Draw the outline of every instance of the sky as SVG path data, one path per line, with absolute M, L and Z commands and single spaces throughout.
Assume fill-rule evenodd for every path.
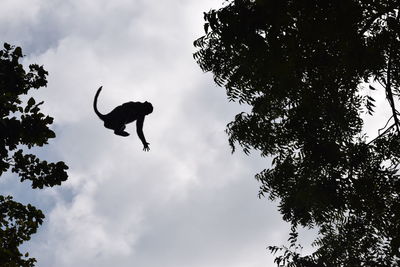
M 37 101 L 45 100 L 42 111 L 56 118 L 52 128 L 58 136 L 46 146 L 32 151 L 44 159 L 51 161 L 65 161 L 69 168 L 69 180 L 59 187 L 31 191 L 29 183 L 20 183 L 15 176 L 8 174 L 0 179 L 0 194 L 12 194 L 17 201 L 33 204 L 44 211 L 46 218 L 39 230 L 22 248 L 38 260 L 37 266 L 80 267 L 94 266 L 189 267 L 250 267 L 273 266 L 273 256 L 267 251 L 266 246 L 287 244 L 289 226 L 283 222 L 274 202 L 258 198 L 259 183 L 253 178 L 255 174 L 270 166 L 270 159 L 260 157 L 257 151 L 247 156 L 239 150 L 232 155 L 224 129 L 236 114 L 249 108 L 227 101 L 224 89 L 216 86 L 210 73 L 203 73 L 192 57 L 194 40 L 203 34 L 203 12 L 222 6 L 222 0 L 173 0 L 165 1 L 143 0 L 1 0 L 0 17 L 0 41 L 22 46 L 25 55 L 24 64 L 37 63 L 49 72 L 47 87 L 33 93 Z M 98 103 L 99 110 L 104 113 L 127 101 L 150 101 L 154 107 L 154 112 L 145 118 L 144 133 L 150 145 L 150 152 L 142 152 L 142 145 L 135 133 L 135 124 L 129 124 L 126 130 L 132 134 L 124 139 L 105 128 L 93 111 L 92 102 L 98 86 L 103 86 Z
M 222 6 L 223 0 L 112 0 L 1 0 L 0 17 L 0 41 L 22 46 L 25 55 L 24 64 L 36 63 L 44 66 L 49 73 L 47 87 L 33 93 L 37 101 L 45 100 L 42 111 L 56 118 L 52 128 L 58 136 L 46 146 L 32 151 L 44 159 L 51 161 L 65 161 L 69 168 L 69 179 L 60 187 L 32 191 L 29 183 L 20 183 L 16 177 L 8 173 L 0 179 L 0 195 L 12 194 L 17 201 L 33 204 L 44 211 L 46 218 L 39 230 L 22 248 L 38 260 L 37 266 L 44 267 L 132 266 L 149 267 L 258 267 L 273 266 L 273 256 L 265 249 L 269 245 L 287 245 L 289 226 L 283 222 L 274 202 L 258 198 L 259 183 L 253 178 L 255 174 L 270 166 L 270 159 L 260 157 L 257 151 L 247 156 L 239 150 L 232 155 L 224 129 L 236 114 L 249 108 L 227 101 L 224 89 L 216 86 L 210 73 L 203 73 L 192 57 L 194 40 L 203 34 L 203 12 Z M 124 139 L 105 128 L 92 109 L 93 98 L 98 86 L 103 86 L 98 103 L 99 110 L 104 113 L 127 101 L 149 101 L 154 105 L 154 112 L 145 118 L 144 132 L 152 150 L 144 152 L 133 123 L 126 130 L 132 134 Z M 304 231 L 302 236 L 306 254 L 313 236 L 312 232 Z M 376 126 L 376 121 L 367 120 L 366 129 L 371 132 Z M 377 120 L 385 121 L 387 111 L 378 111 Z M 386 100 L 381 96 L 377 105 Z

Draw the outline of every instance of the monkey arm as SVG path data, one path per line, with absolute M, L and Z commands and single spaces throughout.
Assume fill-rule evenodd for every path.
M 143 132 L 144 116 L 141 117 L 137 119 L 136 128 L 137 134 L 143 144 L 144 148 L 143 150 L 148 151 L 149 149 L 148 145 L 149 145 L 146 140 L 144 135 Z

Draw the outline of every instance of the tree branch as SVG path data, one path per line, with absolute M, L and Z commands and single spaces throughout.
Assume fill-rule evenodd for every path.
M 400 133 L 400 129 L 399 127 L 400 123 L 397 114 L 397 109 L 396 111 L 394 100 L 392 91 L 391 86 L 391 78 L 392 58 L 392 49 L 390 49 L 388 63 L 387 83 L 386 86 L 385 91 L 386 89 L 386 95 L 388 100 L 391 107 L 394 120 L 394 125 L 395 125 L 398 132 Z
M 392 63 L 393 45 L 391 42 L 389 45 L 388 64 L 387 71 L 387 75 L 386 92 L 387 98 L 391 107 L 393 115 L 395 125 L 398 133 L 400 133 L 400 127 L 399 129 L 400 122 L 397 115 L 397 111 L 395 107 L 395 103 L 394 101 L 393 94 L 391 86 L 391 81 Z M 397 15 L 396 20 L 399 21 L 400 12 L 398 12 Z M 393 42 L 395 39 L 394 37 Z

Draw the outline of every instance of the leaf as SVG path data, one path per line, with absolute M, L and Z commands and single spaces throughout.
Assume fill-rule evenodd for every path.
M 31 106 L 32 106 L 36 103 L 33 97 L 31 97 L 28 101 L 28 105 Z
M 25 113 L 29 112 L 35 103 L 35 101 L 33 97 L 32 97 L 28 100 L 27 105 L 24 110 Z
M 11 50 L 12 46 L 10 44 L 6 43 L 4 43 L 4 48 L 7 50 Z
M 375 99 L 368 95 L 367 94 L 367 99 L 371 101 L 371 102 L 375 102 Z
M 205 23 L 204 26 L 204 30 L 206 34 L 208 33 L 209 25 L 209 23 Z
M 21 47 L 16 47 L 13 54 L 18 57 L 22 57 L 23 56 Z

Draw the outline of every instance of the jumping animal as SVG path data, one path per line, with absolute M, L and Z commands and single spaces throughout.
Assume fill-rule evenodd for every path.
M 128 132 L 124 131 L 126 127 L 126 124 L 136 121 L 136 128 L 137 134 L 144 146 L 143 151 L 149 151 L 150 149 L 148 144 L 143 133 L 143 125 L 145 116 L 153 112 L 153 107 L 151 103 L 147 102 L 128 102 L 116 107 L 110 112 L 107 114 L 103 114 L 98 111 L 97 106 L 97 99 L 102 89 L 102 85 L 97 91 L 95 95 L 93 104 L 94 110 L 97 115 L 104 123 L 104 127 L 113 130 L 115 134 L 123 137 L 130 136 Z

